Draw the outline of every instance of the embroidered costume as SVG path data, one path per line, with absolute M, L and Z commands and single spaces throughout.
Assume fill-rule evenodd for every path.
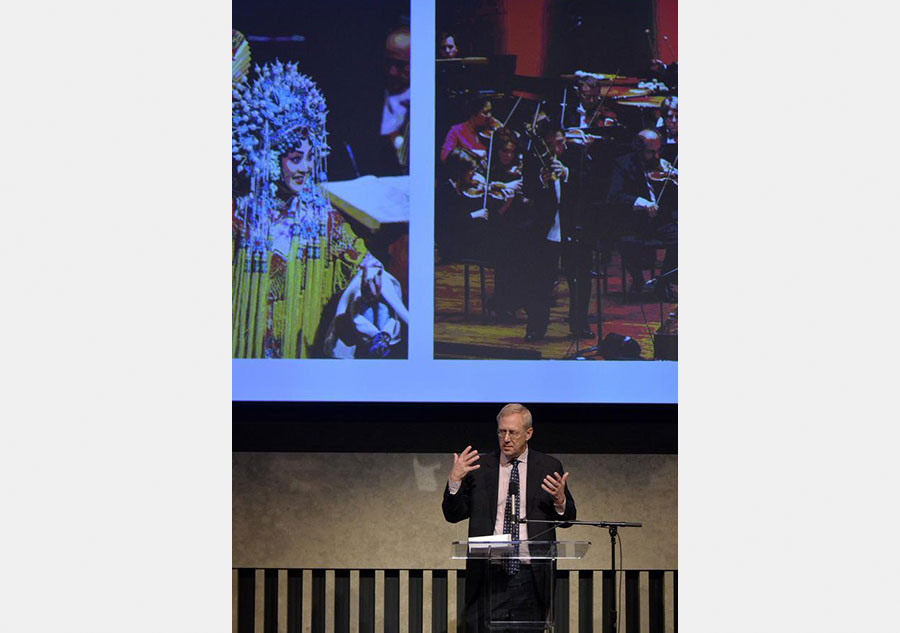
M 232 148 L 236 179 L 249 179 L 249 192 L 236 198 L 233 211 L 233 358 L 304 358 L 325 356 L 323 344 L 328 324 L 321 321 L 327 304 L 341 293 L 363 262 L 381 265 L 367 253 L 364 245 L 325 197 L 319 185 L 325 180 L 325 159 L 327 152 L 325 121 L 327 111 L 324 98 L 310 78 L 298 72 L 296 64 L 277 62 L 256 67 L 257 78 L 250 82 L 234 81 L 232 111 Z M 310 171 L 294 172 L 295 180 L 287 176 L 282 163 L 287 154 L 309 152 Z

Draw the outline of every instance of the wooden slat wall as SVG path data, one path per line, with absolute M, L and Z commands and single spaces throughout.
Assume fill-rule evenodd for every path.
M 447 633 L 457 633 L 457 572 L 449 569 L 447 583 L 447 612 L 448 616 Z
M 233 569 L 232 574 L 232 633 L 263 633 L 267 631 L 313 633 L 313 611 L 324 613 L 324 633 L 336 633 L 335 570 L 324 570 L 324 604 L 314 604 L 313 570 L 305 569 L 298 573 L 302 574 L 299 609 L 290 604 L 288 570 L 281 569 L 267 579 L 266 569 L 244 570 Z M 633 630 L 642 633 L 675 633 L 677 629 L 676 613 L 677 573 L 673 570 L 654 570 L 657 580 L 662 573 L 662 592 L 651 590 L 651 570 L 637 570 L 637 587 L 632 590 L 624 583 L 625 573 L 617 573 L 617 583 L 621 584 L 622 599 L 619 611 L 619 631 Z M 421 604 L 410 605 L 410 569 L 390 573 L 395 580 L 399 577 L 399 633 L 458 633 L 460 622 L 458 584 L 461 578 L 456 570 L 446 570 L 446 622 L 433 620 L 432 602 L 440 596 L 434 593 L 434 571 L 421 570 L 421 596 L 415 595 Z M 562 599 L 568 599 L 568 616 L 553 633 L 577 633 L 581 630 L 593 633 L 610 633 L 602 630 L 604 619 L 602 600 L 605 582 L 609 582 L 600 569 L 584 576 L 591 586 L 584 585 L 592 601 L 590 622 L 579 622 L 579 586 L 582 576 L 578 571 L 557 571 L 557 577 L 568 580 L 568 589 Z M 360 570 L 349 570 L 349 605 L 344 606 L 344 631 L 347 625 L 346 615 L 349 608 L 349 633 L 372 630 L 376 633 L 385 632 L 385 588 L 386 570 L 374 570 L 374 599 L 374 622 L 364 623 L 362 619 L 373 616 L 360 613 Z M 277 601 L 275 610 L 267 615 L 265 606 L 266 582 L 277 581 Z M 252 573 L 254 580 L 251 594 L 241 599 L 241 585 L 238 580 L 240 573 Z M 415 631 L 410 625 L 411 609 L 422 611 L 421 626 Z M 253 605 L 253 617 L 241 620 L 239 614 L 240 604 Z M 631 615 L 640 622 L 627 623 L 626 604 L 636 602 L 638 607 Z M 656 623 L 653 631 L 650 627 L 651 608 L 663 614 L 662 621 Z M 289 622 L 288 612 L 299 614 L 301 622 Z M 344 586 L 346 592 L 347 572 L 343 572 Z M 276 623 L 266 622 L 267 617 L 275 617 Z M 657 600 L 661 604 L 651 605 L 651 599 Z M 241 630 L 242 620 L 247 629 L 253 630 Z
M 233 610 L 232 614 L 233 626 L 232 633 L 238 633 L 238 597 L 239 593 L 238 588 L 238 570 L 234 569 L 232 573 L 232 594 Z

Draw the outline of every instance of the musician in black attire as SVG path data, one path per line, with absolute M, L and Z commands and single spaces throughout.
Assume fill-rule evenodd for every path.
M 661 157 L 673 163 L 677 158 L 678 150 L 678 96 L 670 96 L 665 98 L 660 107 L 660 116 L 657 124 L 656 131 L 660 137 L 662 146 L 661 151 Z
M 524 185 L 525 195 L 534 209 L 529 233 L 532 256 L 530 260 L 530 293 L 525 305 L 528 319 L 525 340 L 530 342 L 543 338 L 547 329 L 553 286 L 557 276 L 559 256 L 561 256 L 570 291 L 569 323 L 572 334 L 584 338 L 592 338 L 594 334 L 587 325 L 587 310 L 591 290 L 590 279 L 590 251 L 581 243 L 580 226 L 577 215 L 575 175 L 562 160 L 567 149 L 565 136 L 561 129 L 548 120 L 538 128 L 534 142 L 540 151 L 546 149 L 546 155 L 540 158 L 531 154 L 525 165 Z
M 518 139 L 514 132 L 508 128 L 502 127 L 493 133 L 490 167 L 491 193 L 488 198 L 487 205 L 494 231 L 495 275 L 495 292 L 487 306 L 500 322 L 515 322 L 515 312 L 525 305 L 530 281 L 527 275 L 528 262 L 531 254 L 521 247 L 527 238 L 532 211 L 523 195 L 522 157 Z
M 463 149 L 457 148 L 448 155 L 446 163 L 446 177 L 439 179 L 435 194 L 435 240 L 441 259 L 446 261 L 464 259 L 490 260 L 492 256 L 491 231 L 488 221 L 489 213 L 483 202 L 484 180 L 476 181 L 476 170 L 478 163 L 474 157 Z
M 590 129 L 615 125 L 618 117 L 615 111 L 602 104 L 604 100 L 601 96 L 602 82 L 596 77 L 588 75 L 580 79 L 578 85 L 578 104 L 567 109 L 565 115 L 565 124 L 567 128 Z
M 410 102 L 410 34 L 408 26 L 384 27 L 388 16 L 373 3 L 374 10 L 367 7 L 357 20 L 345 21 L 341 28 L 350 30 L 345 40 L 355 45 L 333 57 L 330 64 L 335 74 L 340 73 L 343 80 L 336 99 L 329 101 L 329 143 L 331 150 L 328 160 L 329 180 L 349 180 L 362 175 L 395 176 L 408 174 L 408 162 Z
M 660 160 L 661 142 L 659 134 L 653 130 L 641 130 L 635 139 L 633 151 L 617 159 L 613 166 L 607 202 L 616 207 L 625 227 L 626 236 L 619 242 L 625 267 L 632 277 L 631 293 L 641 294 L 644 284 L 643 270 L 650 268 L 657 248 L 665 248 L 666 252 L 662 273 L 667 272 L 677 267 L 677 185 L 658 181 L 653 176 L 668 164 Z

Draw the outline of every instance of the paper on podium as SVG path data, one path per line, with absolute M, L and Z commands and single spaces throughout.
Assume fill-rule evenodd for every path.
M 468 537 L 468 545 L 470 549 L 497 549 L 506 546 L 511 546 L 511 534 L 500 534 L 498 535 L 493 535 L 473 537 Z
M 408 223 L 410 215 L 409 208 L 409 176 L 379 177 L 368 175 L 353 180 L 323 183 L 323 188 L 330 201 L 334 206 L 362 224 L 370 230 L 375 231 L 385 224 Z

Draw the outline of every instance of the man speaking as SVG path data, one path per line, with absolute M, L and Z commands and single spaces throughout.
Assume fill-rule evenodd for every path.
M 519 519 L 550 521 L 571 521 L 576 519 L 576 506 L 566 484 L 569 475 L 557 459 L 529 449 L 528 442 L 533 434 L 531 412 L 521 404 L 506 404 L 497 415 L 499 453 L 481 455 L 470 446 L 454 457 L 443 499 L 442 509 L 446 520 L 453 523 L 469 518 L 468 537 L 509 534 L 512 540 L 556 541 L 556 530 L 543 523 L 520 523 Z M 465 602 L 468 633 L 485 632 L 487 615 L 485 591 L 488 573 L 493 595 L 491 620 L 538 621 L 546 618 L 549 602 L 547 574 L 552 572 L 546 565 L 535 566 L 513 558 L 496 564 L 486 564 L 478 560 L 467 560 Z

